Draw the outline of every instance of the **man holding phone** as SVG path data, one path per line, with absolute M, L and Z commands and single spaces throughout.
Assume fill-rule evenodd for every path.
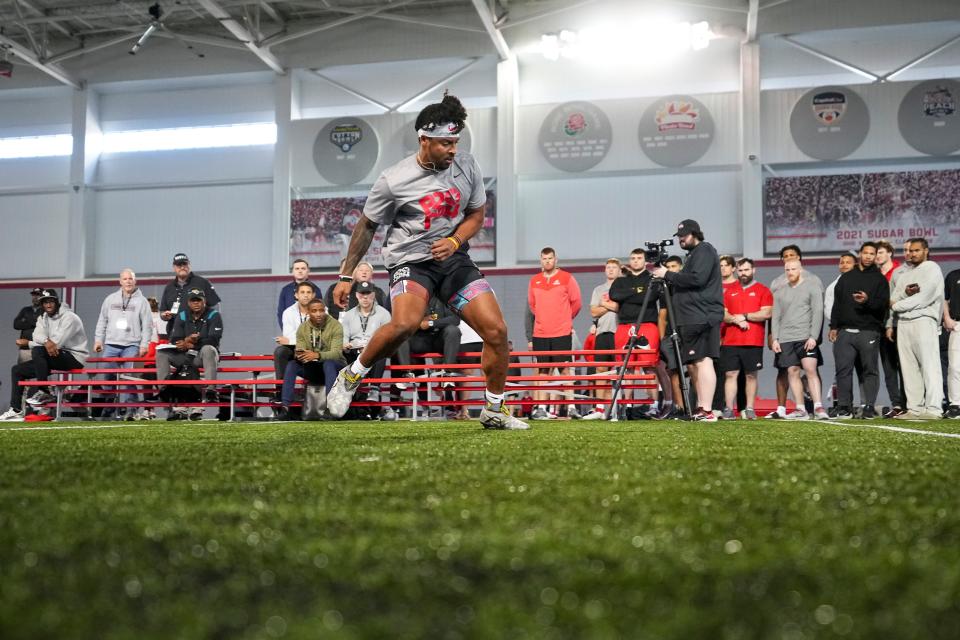
M 939 328 L 944 297 L 944 279 L 941 268 L 929 259 L 929 247 L 925 238 L 908 239 L 905 264 L 895 278 L 890 297 L 890 309 L 897 328 L 897 343 L 904 383 L 907 412 L 896 417 L 900 419 L 938 419 L 942 417 L 943 386 L 939 349 Z

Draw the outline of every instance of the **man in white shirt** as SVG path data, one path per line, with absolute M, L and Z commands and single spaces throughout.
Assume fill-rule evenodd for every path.
M 282 335 L 275 337 L 276 348 L 273 355 L 276 379 L 283 380 L 287 364 L 294 359 L 297 332 L 301 324 L 309 319 L 308 309 L 310 301 L 316 297 L 316 291 L 313 284 L 307 280 L 298 284 L 294 292 L 295 303 L 284 310 L 281 316 Z M 276 398 L 279 400 L 279 391 Z

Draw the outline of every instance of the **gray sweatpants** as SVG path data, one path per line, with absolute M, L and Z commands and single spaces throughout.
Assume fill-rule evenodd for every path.
M 165 380 L 170 376 L 171 367 L 176 368 L 188 363 L 194 366 L 203 368 L 202 378 L 206 380 L 216 380 L 219 355 L 217 349 L 210 345 L 204 345 L 194 356 L 186 352 L 170 349 L 162 349 L 157 351 L 156 358 L 157 380 Z
M 928 316 L 912 320 L 900 320 L 897 329 L 897 340 L 901 369 L 904 380 L 904 389 L 908 411 L 940 414 L 942 410 L 943 394 L 943 384 L 939 345 L 939 324 Z

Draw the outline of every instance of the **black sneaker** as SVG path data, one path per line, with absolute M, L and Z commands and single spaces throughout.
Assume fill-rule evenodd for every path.
M 219 403 L 219 395 L 216 389 L 209 388 L 204 391 L 203 400 L 206 403 Z
M 873 419 L 877 417 L 877 413 L 875 409 L 872 405 L 865 405 L 861 412 L 861 419 Z
M 903 407 L 897 406 L 893 406 L 883 417 L 892 419 L 902 415 L 906 414 L 907 412 Z
M 851 410 L 849 407 L 841 406 L 842 407 L 837 407 L 837 409 L 834 417 L 841 419 L 852 419 L 853 415 Z
M 960 419 L 960 406 L 954 405 L 951 404 L 948 408 L 943 417 L 950 419 Z
M 186 420 L 187 417 L 185 413 L 180 411 L 173 411 L 168 414 L 166 421 L 177 421 Z

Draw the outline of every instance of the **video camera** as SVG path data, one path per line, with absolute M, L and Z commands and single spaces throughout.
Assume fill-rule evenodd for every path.
M 656 264 L 662 266 L 665 261 L 669 256 L 669 252 L 665 248 L 674 244 L 673 238 L 654 242 L 644 242 L 646 248 L 644 252 L 645 262 Z

